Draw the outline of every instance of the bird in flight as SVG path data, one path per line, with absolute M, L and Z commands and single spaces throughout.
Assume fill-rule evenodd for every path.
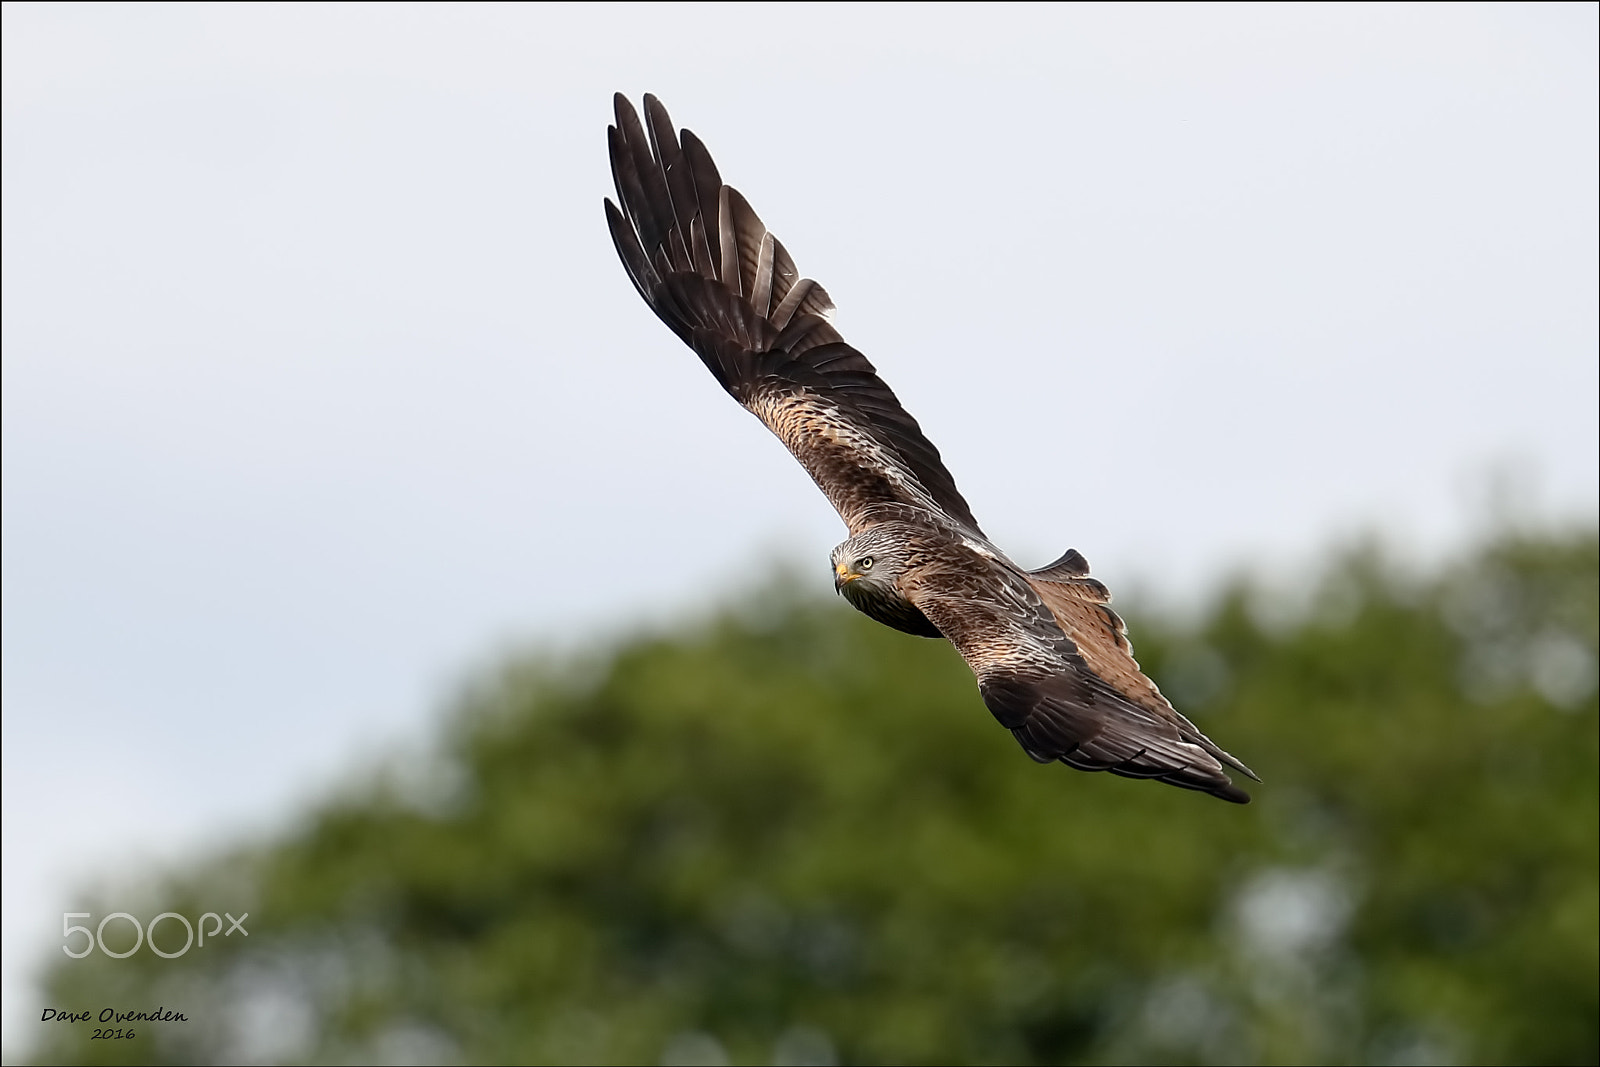
M 845 342 L 833 324 L 833 303 L 822 286 L 800 276 L 790 255 L 736 190 L 725 184 L 703 143 L 688 129 L 678 132 L 658 99 L 645 95 L 643 122 L 627 98 L 618 93 L 608 138 L 617 202 L 605 201 L 609 227 L 623 265 L 641 296 L 658 317 L 697 354 L 724 389 L 782 440 L 842 516 L 850 535 L 831 552 L 836 588 L 862 613 L 906 633 L 949 640 L 975 673 L 983 702 L 1033 759 L 1193 789 L 1239 804 L 1250 797 L 1231 782 L 1229 768 L 1255 780 L 1254 772 L 1211 741 L 1169 703 L 1139 668 L 1108 592 L 1076 549 L 1038 570 L 1025 570 L 986 538 L 934 447 L 864 355 Z

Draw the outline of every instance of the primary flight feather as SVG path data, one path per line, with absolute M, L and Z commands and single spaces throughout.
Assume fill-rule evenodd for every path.
M 1177 712 L 1139 668 L 1109 594 L 1076 550 L 1038 571 L 1021 569 L 986 539 L 937 452 L 865 356 L 846 343 L 832 324 L 833 303 L 822 286 L 799 276 L 792 259 L 738 192 L 725 184 L 704 145 L 689 130 L 677 131 L 660 101 L 646 94 L 643 119 L 620 93 L 608 139 L 618 202 L 605 201 L 610 232 L 629 276 L 648 305 L 702 360 L 721 385 L 781 439 L 840 513 L 851 535 L 831 552 L 836 588 L 862 613 L 906 633 L 948 638 L 975 673 L 984 703 L 1035 760 L 1163 782 L 1244 804 L 1250 797 L 1232 783 L 1225 767 L 1257 777 Z

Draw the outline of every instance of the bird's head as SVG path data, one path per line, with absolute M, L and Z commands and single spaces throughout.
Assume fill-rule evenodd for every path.
M 902 566 L 903 547 L 881 527 L 875 527 L 852 537 L 834 548 L 830 556 L 834 571 L 835 589 L 854 599 L 859 594 L 886 594 L 894 589 L 896 577 Z
M 925 550 L 918 528 L 906 523 L 883 523 L 856 535 L 834 548 L 831 554 L 836 588 L 856 609 L 884 624 L 907 633 L 938 638 L 942 633 L 909 598 L 901 585 L 914 575 Z

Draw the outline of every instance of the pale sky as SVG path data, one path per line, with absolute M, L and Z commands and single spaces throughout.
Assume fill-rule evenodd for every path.
M 840 522 L 797 466 L 641 304 L 615 258 L 602 218 L 611 92 L 656 92 L 838 305 L 837 325 L 877 366 L 937 446 L 991 537 L 1031 566 L 1078 547 L 1113 588 L 1183 603 L 1239 567 L 1287 572 L 1359 530 L 1376 530 L 1421 563 L 1443 559 L 1483 530 L 1475 495 L 1495 469 L 1546 517 L 1594 516 L 1597 496 L 1596 5 L 948 7 L 70 6 L 7 4 L 4 9 L 4 1048 L 25 1049 L 42 1005 L 23 969 L 60 945 L 60 921 L 90 881 L 131 877 L 245 827 L 268 833 L 383 746 L 416 742 L 458 682 L 511 648 L 572 645 L 726 602 L 782 558 L 825 593 Z

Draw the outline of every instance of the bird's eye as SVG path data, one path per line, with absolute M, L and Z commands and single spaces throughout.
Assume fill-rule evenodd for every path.
M 874 562 L 873 558 L 869 556 L 861 559 L 858 564 L 858 569 L 862 572 L 869 571 L 872 567 Z

